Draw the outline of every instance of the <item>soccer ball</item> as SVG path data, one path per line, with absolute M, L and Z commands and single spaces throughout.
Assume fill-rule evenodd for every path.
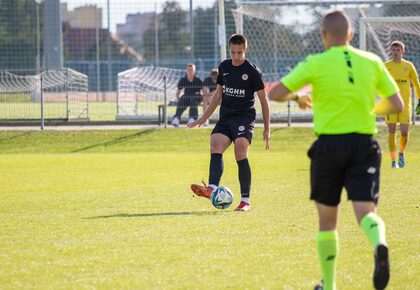
M 214 207 L 218 209 L 225 209 L 229 207 L 232 204 L 233 200 L 233 194 L 231 190 L 229 188 L 221 186 L 221 187 L 216 188 L 212 193 L 210 199 Z

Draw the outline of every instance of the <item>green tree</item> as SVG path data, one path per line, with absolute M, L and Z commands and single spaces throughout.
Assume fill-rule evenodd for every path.
M 159 45 L 159 58 L 164 59 L 172 59 L 185 58 L 189 55 L 186 49 L 189 44 L 189 40 L 187 28 L 187 19 L 188 13 L 182 9 L 179 3 L 175 1 L 168 1 L 164 3 L 163 11 L 158 15 L 159 19 L 158 37 Z M 155 27 L 153 22 L 144 34 L 143 38 L 144 42 L 144 58 L 148 61 L 152 61 L 155 57 Z
M 37 4 L 33 1 L 21 0 L 0 0 L 0 52 L 0 69 L 6 70 L 15 70 L 19 69 L 32 70 L 36 69 L 36 57 L 37 53 L 36 44 L 37 29 L 36 8 Z M 42 16 L 43 8 L 40 6 L 40 23 L 42 26 Z

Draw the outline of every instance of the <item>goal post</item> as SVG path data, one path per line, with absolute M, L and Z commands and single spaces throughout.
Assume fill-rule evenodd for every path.
M 82 121 L 89 119 L 88 100 L 88 76 L 69 68 L 62 68 L 64 69 L 47 70 L 40 73 L 17 71 L 12 72 L 8 71 L 0 71 L 0 121 L 15 122 L 23 121 L 48 120 L 60 122 L 64 122 L 73 120 Z
M 408 59 L 413 62 L 416 68 L 419 68 L 420 62 L 420 16 L 410 16 L 408 17 L 362 17 L 359 21 L 359 28 L 360 30 L 359 37 L 360 49 L 371 51 L 377 53 L 384 61 L 390 58 L 389 57 L 390 46 L 393 40 L 399 40 L 404 42 L 409 52 Z M 416 106 L 414 96 L 411 100 L 412 122 L 414 125 L 416 121 L 416 115 L 414 111 Z

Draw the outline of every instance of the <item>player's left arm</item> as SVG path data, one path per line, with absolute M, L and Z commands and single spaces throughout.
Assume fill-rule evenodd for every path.
M 418 74 L 414 65 L 412 65 L 410 73 L 410 80 L 412 84 L 414 89 L 415 97 L 419 100 L 415 110 L 417 115 L 419 115 L 420 113 L 420 85 L 419 81 Z
M 260 89 L 262 90 L 257 91 L 257 94 L 261 104 L 264 124 L 264 131 L 263 136 L 266 146 L 266 150 L 270 150 L 270 111 L 268 103 L 267 96 L 265 89 L 266 88 Z

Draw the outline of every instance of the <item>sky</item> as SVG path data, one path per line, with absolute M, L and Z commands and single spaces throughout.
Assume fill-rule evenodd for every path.
M 159 12 L 159 7 L 168 0 L 109 0 L 110 4 L 110 17 L 111 31 L 116 33 L 116 25 L 125 23 L 126 15 L 129 14 L 134 14 L 140 12 L 150 12 L 155 11 L 155 6 L 157 6 Z M 72 10 L 77 7 L 88 5 L 97 5 L 101 8 L 103 8 L 103 25 L 107 27 L 107 0 L 61 0 L 61 3 L 68 3 L 68 9 Z M 205 7 L 212 6 L 216 0 L 192 0 L 193 7 L 198 7 L 196 6 Z M 184 10 L 189 10 L 189 6 L 190 0 L 177 0 L 181 5 Z

